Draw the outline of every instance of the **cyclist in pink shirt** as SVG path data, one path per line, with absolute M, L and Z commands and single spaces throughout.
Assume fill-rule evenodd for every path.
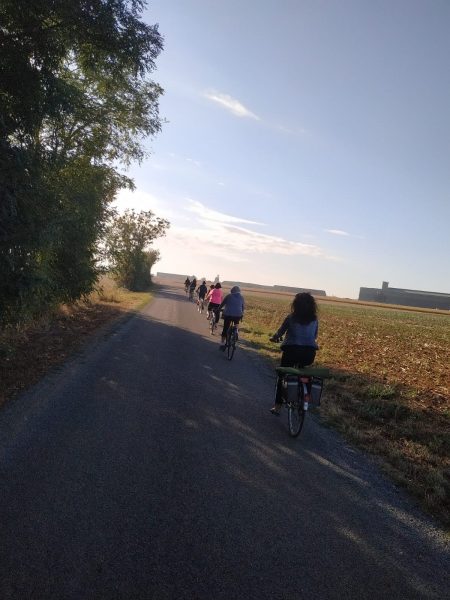
M 208 311 L 214 311 L 215 317 L 215 322 L 217 325 L 219 318 L 219 313 L 218 309 L 222 301 L 222 291 L 220 282 L 215 284 L 213 291 L 212 289 L 208 294 L 209 302 L 208 307 Z

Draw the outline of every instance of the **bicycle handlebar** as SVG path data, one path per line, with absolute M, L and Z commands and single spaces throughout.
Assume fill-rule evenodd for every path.
M 282 341 L 283 341 L 283 336 L 278 336 L 274 335 L 270 337 L 270 341 L 275 342 L 273 343 L 278 343 Z

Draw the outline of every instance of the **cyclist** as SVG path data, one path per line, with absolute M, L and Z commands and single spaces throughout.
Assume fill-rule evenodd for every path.
M 190 284 L 189 289 L 189 299 L 192 300 L 193 300 L 193 296 L 197 286 L 197 281 L 195 277 L 196 276 L 194 276 Z
M 239 286 L 235 286 L 231 288 L 230 292 L 223 300 L 219 308 L 219 310 L 223 308 L 224 316 L 224 324 L 221 336 L 221 341 L 220 350 L 224 351 L 226 347 L 226 340 L 227 332 L 232 322 L 237 325 L 242 319 L 244 312 L 245 305 L 243 296 L 242 295 Z
M 206 281 L 204 279 L 198 288 L 197 288 L 196 292 L 197 291 L 199 303 L 200 303 L 204 302 L 205 298 L 206 295 L 208 290 L 206 285 Z
M 207 303 L 209 303 L 210 297 L 212 293 L 215 288 L 215 284 L 211 284 L 206 296 L 205 301 Z M 209 313 L 207 309 L 207 320 L 209 320 Z
M 185 289 L 186 294 L 187 294 L 189 290 L 190 284 L 191 283 L 189 277 L 187 277 L 184 283 Z
M 314 362 L 316 351 L 318 347 L 316 340 L 318 335 L 318 330 L 317 307 L 315 299 L 310 293 L 302 292 L 295 295 L 291 308 L 291 312 L 284 320 L 277 332 L 271 337 L 271 341 L 278 342 L 285 333 L 286 335 L 281 346 L 282 351 L 281 364 L 282 367 L 290 367 L 297 366 L 300 368 L 310 365 Z M 278 379 L 277 390 L 275 405 L 270 409 L 273 414 L 278 415 L 282 406 L 281 395 L 281 379 Z
M 208 312 L 213 310 L 215 317 L 215 323 L 217 324 L 219 317 L 219 308 L 222 301 L 222 291 L 220 282 L 218 282 L 214 285 L 214 289 L 209 291 L 208 296 L 209 297 Z

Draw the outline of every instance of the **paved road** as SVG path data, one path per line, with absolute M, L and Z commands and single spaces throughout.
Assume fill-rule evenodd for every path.
M 167 287 L 138 315 L 125 323 L 28 393 L 10 403 L 0 412 L 0 600 L 54 599 L 59 600 L 122 599 L 130 600 L 337 599 L 444 598 L 449 591 L 449 558 L 438 532 L 395 487 L 381 476 L 371 462 L 309 418 L 299 439 L 288 438 L 285 421 L 269 414 L 272 385 L 270 370 L 251 351 L 240 348 L 231 364 L 217 349 L 217 340 L 208 335 L 206 320 L 188 303 L 182 291 Z

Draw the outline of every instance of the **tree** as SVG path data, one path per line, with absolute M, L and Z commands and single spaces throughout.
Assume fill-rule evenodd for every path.
M 59 302 L 75 300 L 92 289 L 98 273 L 96 259 L 97 243 L 110 216 L 110 204 L 119 189 L 133 184 L 118 168 L 144 158 L 143 138 L 157 134 L 161 126 L 158 110 L 158 101 L 163 89 L 147 77 L 155 69 L 155 60 L 162 49 L 162 39 L 156 27 L 144 23 L 139 19 L 146 2 L 139 0 L 3 0 L 0 4 L 0 282 L 0 319 L 9 322 L 37 314 Z
M 111 270 L 119 284 L 128 289 L 136 291 L 146 289 L 151 281 L 151 267 L 159 258 L 159 251 L 149 248 L 155 239 L 165 235 L 166 230 L 170 226 L 169 221 L 156 217 L 152 211 L 142 211 L 138 214 L 133 210 L 128 210 L 121 215 L 115 214 L 111 219 L 105 235 L 104 254 Z
M 159 250 L 153 249 L 152 249 L 146 252 L 146 266 L 148 270 L 150 281 L 151 283 L 151 272 L 154 265 L 154 264 L 160 260 L 160 254 Z

